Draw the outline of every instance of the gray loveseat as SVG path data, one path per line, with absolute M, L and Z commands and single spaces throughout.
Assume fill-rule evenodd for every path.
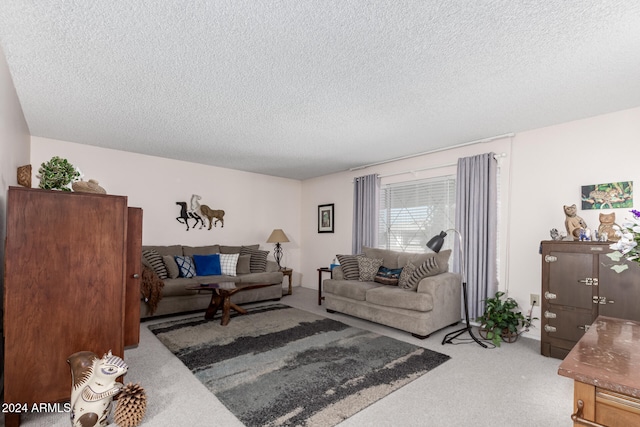
M 268 252 L 259 250 L 259 245 L 237 246 L 215 245 L 195 247 L 178 245 L 164 246 L 143 246 L 142 250 L 143 254 L 142 261 L 145 268 L 142 279 L 141 290 L 141 318 L 207 309 L 212 296 L 210 291 L 186 290 L 186 286 L 207 283 L 232 282 L 241 284 L 250 283 L 270 283 L 272 286 L 238 292 L 231 297 L 232 302 L 239 304 L 268 300 L 279 300 L 283 294 L 282 284 L 283 276 L 275 262 L 266 260 Z M 192 277 L 180 277 L 180 269 L 175 261 L 176 257 L 187 257 L 192 260 L 198 255 L 204 256 L 213 254 L 229 254 L 235 261 L 235 275 L 196 275 Z M 162 278 L 157 274 L 166 268 L 167 278 Z M 160 256 L 162 265 L 159 265 L 154 253 Z
M 461 321 L 461 276 L 456 273 L 448 272 L 448 261 L 451 251 L 449 250 L 438 253 L 414 254 L 365 247 L 361 256 L 338 256 L 341 265 L 333 269 L 331 279 L 323 280 L 323 288 L 327 312 L 339 312 L 407 331 L 421 339 L 427 338 L 433 332 Z M 385 284 L 393 281 L 385 272 L 392 271 L 397 278 L 399 284 Z M 378 271 L 372 281 L 370 274 L 378 265 Z M 369 277 L 362 277 L 363 270 L 369 269 Z

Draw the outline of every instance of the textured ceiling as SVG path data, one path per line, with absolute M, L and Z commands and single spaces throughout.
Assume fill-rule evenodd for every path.
M 384 160 L 446 147 L 510 132 L 517 132 L 614 111 L 640 106 L 640 1 L 603 1 L 581 0 L 552 1 L 476 0 L 457 1 L 289 0 L 171 0 L 153 1 L 131 0 L 3 0 L 0 9 L 0 40 L 32 135 L 296 179 L 306 179 Z

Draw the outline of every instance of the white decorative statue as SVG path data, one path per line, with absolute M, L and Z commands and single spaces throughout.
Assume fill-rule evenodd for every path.
M 111 350 L 100 359 L 95 353 L 87 351 L 81 351 L 70 356 L 67 361 L 70 365 L 72 376 L 71 407 L 71 423 L 73 427 L 103 427 L 108 425 L 107 419 L 110 413 L 111 405 L 114 396 L 119 393 L 123 385 L 115 380 L 126 373 L 128 369 L 127 365 L 120 357 L 112 355 Z

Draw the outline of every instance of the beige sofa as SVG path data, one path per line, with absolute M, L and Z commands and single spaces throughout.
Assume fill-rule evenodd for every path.
M 279 300 L 283 294 L 282 282 L 283 276 L 275 262 L 267 260 L 264 271 L 251 272 L 252 265 L 251 260 L 252 255 L 243 254 L 243 251 L 269 252 L 258 250 L 259 245 L 235 246 L 215 245 L 195 247 L 179 245 L 163 246 L 142 246 L 143 254 L 147 254 L 149 250 L 154 251 L 163 257 L 164 267 L 171 263 L 171 259 L 177 256 L 193 258 L 194 255 L 229 254 L 238 254 L 235 276 L 223 275 L 213 275 L 159 279 L 154 268 L 152 283 L 145 283 L 144 273 L 141 288 L 141 318 L 179 313 L 192 311 L 205 310 L 208 306 L 212 296 L 210 291 L 186 290 L 186 286 L 207 283 L 232 282 L 241 284 L 248 283 L 270 283 L 272 286 L 238 292 L 231 297 L 231 301 L 237 304 L 241 304 L 267 300 Z M 143 266 L 152 267 L 147 258 L 143 255 Z M 156 290 L 159 295 L 153 295 Z
M 433 332 L 448 326 L 454 325 L 461 320 L 461 275 L 448 272 L 448 261 L 451 251 L 443 251 L 437 254 L 415 254 L 370 248 L 363 248 L 364 254 L 360 257 L 369 259 L 359 261 L 382 260 L 382 266 L 393 271 L 402 268 L 400 285 L 383 284 L 375 280 L 354 280 L 354 265 L 346 266 L 341 260 L 341 265 L 333 269 L 332 278 L 323 281 L 323 290 L 325 298 L 325 305 L 328 312 L 339 312 L 389 326 L 406 331 L 421 339 L 427 338 Z M 345 269 L 350 269 L 351 281 L 345 277 Z M 407 284 L 412 275 L 414 289 Z

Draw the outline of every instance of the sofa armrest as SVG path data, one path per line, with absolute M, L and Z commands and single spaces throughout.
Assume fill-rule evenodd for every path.
M 438 295 L 440 288 L 446 288 L 451 287 L 454 294 L 461 295 L 462 278 L 459 273 L 446 272 L 437 275 L 424 278 L 418 283 L 417 292 L 420 293 L 428 293 L 433 295 L 434 297 Z

